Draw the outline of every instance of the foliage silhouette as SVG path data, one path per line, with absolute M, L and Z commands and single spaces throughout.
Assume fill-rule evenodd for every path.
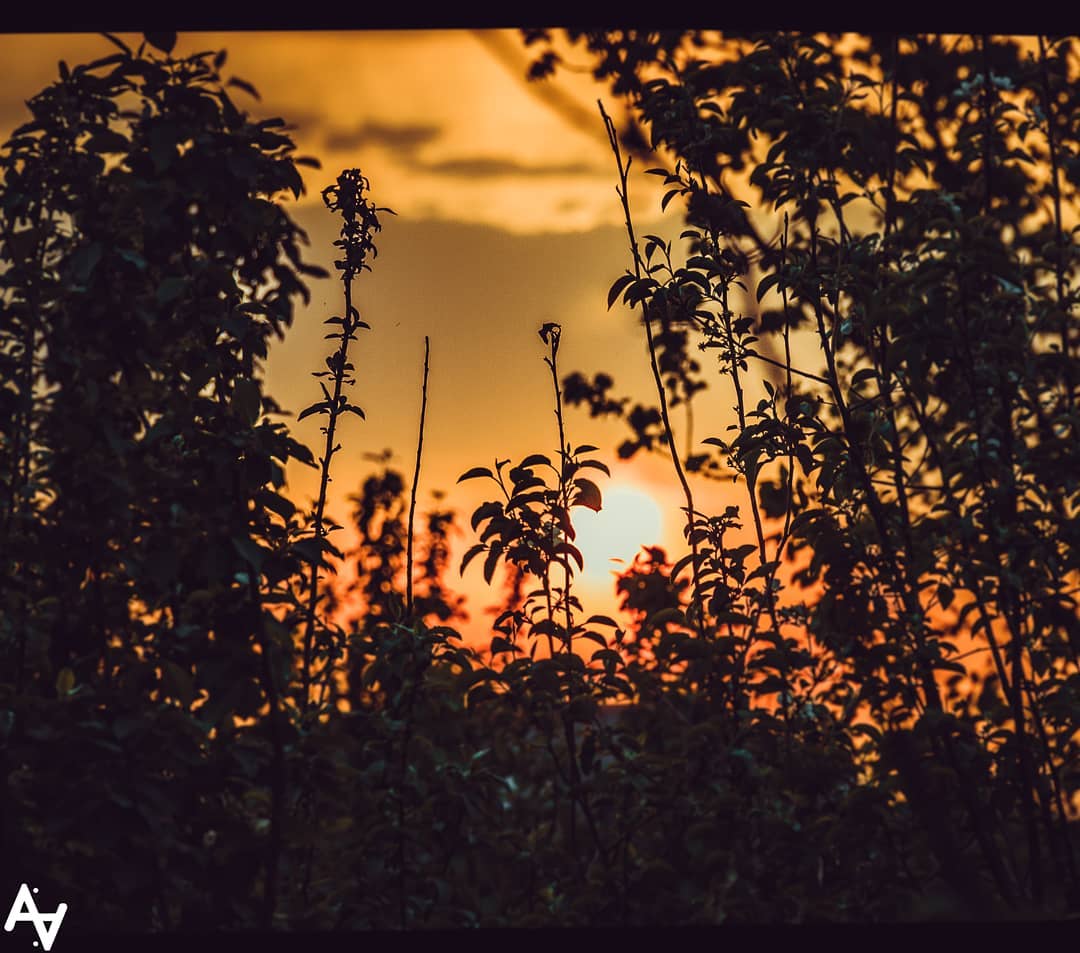
M 370 187 L 368 180 L 357 169 L 342 171 L 335 184 L 323 190 L 323 200 L 328 210 L 339 213 L 343 220 L 340 237 L 333 244 L 343 252 L 343 257 L 335 262 L 335 267 L 340 271 L 344 294 L 343 315 L 328 318 L 324 323 L 341 328 L 337 333 L 328 334 L 326 338 L 340 341 L 338 349 L 326 359 L 327 370 L 312 373 L 320 382 L 323 398 L 301 411 L 297 421 L 313 414 L 325 415 L 327 422 L 322 431 L 326 439 L 323 453 L 319 460 L 321 471 L 319 492 L 312 520 L 312 537 L 306 541 L 311 550 L 311 572 L 305 623 L 301 707 L 306 714 L 310 700 L 315 647 L 330 651 L 333 660 L 333 640 L 324 638 L 322 646 L 316 643 L 319 591 L 319 568 L 326 552 L 341 557 L 341 553 L 329 544 L 325 536 L 336 525 L 325 526 L 325 510 L 333 455 L 341 449 L 335 442 L 336 426 L 342 415 L 350 412 L 364 419 L 364 410 L 348 401 L 343 388 L 356 382 L 351 375 L 355 368 L 348 360 L 348 347 L 359 329 L 370 329 L 352 303 L 352 283 L 364 269 L 371 270 L 366 259 L 378 256 L 373 237 L 381 228 L 378 213 L 392 210 L 377 207 L 364 196 Z M 322 381 L 323 377 L 332 380 L 333 394 Z
M 559 373 L 560 325 L 541 326 L 559 450 L 467 469 L 460 480 L 491 480 L 499 495 L 474 510 L 461 570 L 477 560 L 489 584 L 501 565 L 518 584 L 482 652 L 461 644 L 464 604 L 446 581 L 456 514 L 437 498 L 420 533 L 414 525 L 428 396 L 429 341 L 425 340 L 420 428 L 411 487 L 385 456 L 351 498 L 357 546 L 335 548 L 327 487 L 352 373 L 348 346 L 364 323 L 350 296 L 380 227 L 366 177 L 350 168 L 323 195 L 341 219 L 343 314 L 335 316 L 322 398 L 300 413 L 325 416 L 321 459 L 290 436 L 260 378 L 271 337 L 288 327 L 305 278 L 329 277 L 300 259 L 303 236 L 281 202 L 303 188 L 281 120 L 253 121 L 231 101 L 222 53 L 175 58 L 172 33 L 71 70 L 29 102 L 32 117 L 0 151 L 0 832 L 5 874 L 66 898 L 84 930 L 391 929 L 1060 916 L 1076 909 L 1077 483 L 1073 219 L 1078 187 L 1072 41 L 975 38 L 722 37 L 706 32 L 531 32 L 537 77 L 557 71 L 568 47 L 584 44 L 597 78 L 628 98 L 632 124 L 621 132 L 604 109 L 632 260 L 607 297 L 639 309 L 658 406 L 617 395 L 611 374 Z M 576 507 L 602 508 L 598 448 L 568 442 L 570 405 L 625 418 L 633 433 L 617 452 L 667 451 L 685 499 L 686 555 L 644 549 L 617 582 L 627 622 L 585 613 L 574 589 Z M 631 161 L 652 147 L 668 190 L 662 207 L 685 218 L 680 241 L 636 233 L 630 211 Z M 690 413 L 713 358 L 735 406 L 701 441 L 674 438 L 673 409 Z M 700 512 L 692 481 L 703 476 L 741 482 L 748 505 Z M 321 488 L 309 511 L 287 496 L 287 464 L 318 468 Z
M 74 70 L 60 63 L 60 79 L 28 102 L 33 118 L 17 130 L 3 152 L 3 392 L 11 410 L 0 425 L 3 454 L 3 704 L 10 722 L 5 747 L 5 848 L 14 876 L 35 876 L 106 923 L 169 927 L 182 912 L 168 899 L 182 883 L 215 883 L 225 876 L 248 888 L 264 876 L 264 923 L 274 903 L 270 871 L 276 865 L 285 792 L 281 694 L 292 666 L 290 639 L 265 604 L 302 565 L 289 545 L 292 505 L 281 493 L 286 463 L 312 457 L 271 419 L 280 409 L 261 389 L 257 371 L 271 337 L 289 326 L 303 277 L 324 274 L 299 259 L 303 235 L 275 199 L 303 187 L 281 120 L 251 121 L 234 105 L 218 74 L 224 55 L 171 58 L 115 42 L 120 51 Z M 265 780 L 272 773 L 269 843 L 256 813 L 245 826 L 227 806 L 236 777 Z M 233 815 L 229 846 L 207 865 L 200 842 L 216 816 Z M 88 885 L 108 856 L 117 890 L 102 896 Z M 200 889 L 189 892 L 192 904 L 214 902 Z
M 747 486 L 759 558 L 730 596 L 756 576 L 769 597 L 784 555 L 810 555 L 794 579 L 806 588 L 790 622 L 807 634 L 810 656 L 837 666 L 842 680 L 823 697 L 861 733 L 879 786 L 896 782 L 920 821 L 943 877 L 969 914 L 1075 910 L 1080 899 L 1075 850 L 1076 776 L 1076 427 L 1073 209 L 1076 102 L 1069 84 L 1074 40 L 870 36 L 846 47 L 836 38 L 789 35 L 719 39 L 707 32 L 569 31 L 560 46 L 547 31 L 527 31 L 526 40 L 546 47 L 533 68 L 538 77 L 556 70 L 566 47 L 585 47 L 595 76 L 626 96 L 647 140 L 675 166 L 653 170 L 670 186 L 662 204 L 685 198 L 687 257 L 673 263 L 671 243 L 646 237 L 647 275 L 636 267 L 613 285 L 610 297 L 643 307 L 645 329 L 682 329 L 665 340 L 669 394 L 687 393 L 690 340 L 714 354 L 736 397 L 734 438 L 708 438 L 724 458 L 688 457 L 685 467 L 732 473 Z M 626 403 L 607 395 L 614 383 L 576 377 L 575 398 L 596 413 L 619 413 Z M 824 369 L 806 369 L 792 355 L 798 339 L 817 338 Z M 764 626 L 758 614 L 745 632 L 783 649 L 776 610 Z M 630 449 L 651 446 L 648 410 L 627 419 L 637 436 Z M 775 656 L 775 675 L 789 682 L 808 657 Z M 696 580 L 688 602 L 696 610 L 715 589 Z M 746 388 L 752 366 L 763 372 L 756 408 Z M 766 679 L 762 687 L 789 699 L 788 685 Z M 737 196 L 730 183 L 745 171 L 747 184 Z

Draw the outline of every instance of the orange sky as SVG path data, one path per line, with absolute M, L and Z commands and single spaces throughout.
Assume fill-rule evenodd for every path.
M 536 452 L 558 452 L 549 378 L 537 329 L 548 320 L 563 324 L 560 371 L 610 372 L 619 391 L 655 403 L 642 331 L 635 318 L 620 306 L 606 311 L 606 290 L 629 262 L 612 158 L 595 102 L 600 95 L 615 116 L 619 105 L 587 75 L 561 72 L 551 85 L 524 81 L 529 56 L 516 31 L 404 31 L 274 32 L 181 34 L 175 55 L 225 48 L 229 55 L 223 72 L 252 82 L 262 100 L 235 93 L 237 103 L 259 117 L 280 116 L 293 125 L 299 154 L 319 158 L 322 170 L 302 169 L 309 193 L 291 209 L 312 240 L 308 259 L 330 269 L 336 225 L 318 195 L 344 167 L 358 167 L 371 180 L 373 200 L 399 213 L 385 219 L 374 270 L 359 280 L 355 299 L 371 328 L 350 354 L 359 374 L 353 397 L 368 418 L 344 420 L 329 510 L 345 524 L 349 507 L 343 502 L 374 466 L 362 456 L 391 447 L 399 470 L 411 475 L 419 411 L 424 334 L 431 336 L 431 378 L 420 499 L 422 507 L 435 489 L 446 490 L 463 523 L 494 486 L 478 480 L 456 487 L 455 480 L 466 468 Z M 57 60 L 79 63 L 110 53 L 112 47 L 98 35 L 0 36 L 0 133 L 5 135 L 26 118 L 24 101 L 56 76 Z M 328 352 L 321 320 L 339 311 L 340 285 L 331 280 L 310 282 L 312 300 L 267 362 L 268 391 L 294 413 L 319 396 L 312 372 Z M 568 412 L 568 440 L 596 444 L 616 479 L 647 487 L 666 515 L 661 544 L 681 555 L 680 493 L 669 463 L 662 456 L 619 466 L 613 449 L 626 435 L 624 424 L 592 422 L 584 411 Z M 636 164 L 630 186 L 636 229 L 676 238 L 683 225 L 678 214 L 659 217 L 659 181 Z M 721 435 L 731 419 L 729 388 L 720 380 L 696 409 L 695 440 Z M 494 599 L 485 592 L 477 565 L 453 584 L 469 595 L 475 621 Z M 290 471 L 290 493 L 301 504 L 318 491 L 313 472 Z M 580 591 L 587 610 L 611 612 L 613 599 L 589 586 Z M 729 490 L 710 482 L 699 487 L 701 507 L 712 510 Z M 296 437 L 319 447 L 318 416 L 292 426 Z M 458 553 L 474 540 L 466 528 Z

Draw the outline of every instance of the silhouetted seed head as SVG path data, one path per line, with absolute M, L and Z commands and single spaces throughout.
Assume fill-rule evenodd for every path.
M 343 273 L 343 280 L 349 280 L 365 268 L 367 256 L 377 257 L 373 236 L 382 229 L 377 213 L 384 212 L 395 214 L 391 209 L 377 207 L 363 195 L 370 189 L 369 180 L 356 169 L 347 169 L 339 175 L 336 183 L 323 189 L 322 195 L 325 205 L 330 211 L 340 213 L 344 219 L 340 239 L 333 244 L 345 251 L 345 258 L 335 261 L 335 267 Z

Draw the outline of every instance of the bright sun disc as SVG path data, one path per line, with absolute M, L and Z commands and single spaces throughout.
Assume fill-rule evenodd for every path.
M 647 492 L 632 486 L 623 484 L 602 489 L 602 508 L 598 513 L 583 507 L 573 509 L 573 521 L 577 535 L 575 544 L 581 552 L 584 564 L 583 576 L 586 581 L 607 584 L 611 579 L 611 573 L 621 571 L 629 565 L 642 546 L 656 545 L 660 541 L 662 528 L 662 514 L 655 500 Z

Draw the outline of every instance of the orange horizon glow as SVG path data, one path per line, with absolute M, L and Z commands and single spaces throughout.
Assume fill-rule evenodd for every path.
M 372 330 L 363 332 L 350 353 L 358 374 L 351 398 L 367 415 L 342 421 L 327 512 L 348 527 L 349 497 L 376 468 L 368 455 L 392 449 L 391 467 L 411 474 L 419 410 L 424 335 L 431 336 L 430 400 L 418 497 L 422 514 L 436 489 L 448 492 L 438 506 L 455 510 L 463 533 L 452 538 L 447 585 L 466 596 L 470 619 L 460 627 L 469 641 L 490 635 L 488 607 L 500 601 L 499 574 L 489 587 L 476 565 L 462 579 L 457 570 L 463 552 L 475 539 L 467 520 L 492 487 L 455 482 L 465 469 L 550 450 L 557 442 L 550 385 L 536 328 L 555 317 L 563 327 L 560 371 L 611 372 L 618 392 L 649 403 L 656 400 L 638 315 L 606 304 L 608 287 L 631 263 L 615 186 L 615 168 L 595 102 L 600 95 L 614 112 L 610 97 L 586 74 L 564 71 L 552 83 L 530 84 L 524 76 L 531 55 L 515 31 L 416 30 L 396 31 L 181 33 L 175 56 L 221 47 L 229 51 L 223 74 L 251 81 L 262 99 L 235 92 L 236 103 L 259 117 L 280 116 L 292 125 L 298 154 L 318 157 L 322 169 L 302 168 L 308 194 L 286 206 L 310 236 L 307 259 L 332 271 L 337 224 L 318 196 L 343 167 L 360 167 L 371 181 L 373 200 L 398 212 L 384 217 L 377 260 L 356 284 L 356 301 Z M 614 505 L 621 487 L 631 487 L 659 509 L 659 525 L 640 523 L 638 545 L 622 540 L 618 552 L 594 551 L 573 583 L 587 613 L 617 614 L 612 555 L 630 563 L 639 546 L 661 545 L 673 562 L 685 553 L 683 500 L 666 452 L 619 463 L 614 448 L 626 435 L 623 423 L 590 419 L 585 411 L 567 409 L 567 431 L 575 444 L 594 443 L 613 476 L 596 482 Z M 311 305 L 299 308 L 285 340 L 272 342 L 264 389 L 294 415 L 319 395 L 310 373 L 321 368 L 327 351 L 323 321 L 341 310 L 340 286 L 332 279 L 310 282 Z M 58 60 L 83 63 L 113 51 L 107 40 L 94 34 L 2 35 L 0 126 L 6 135 L 28 117 L 24 101 L 56 77 Z M 635 162 L 629 195 L 638 230 L 676 237 L 681 227 L 678 215 L 660 216 L 661 183 Z M 677 425 L 678 450 L 684 457 L 733 422 L 729 383 L 714 376 L 714 386 L 694 400 L 698 431 L 691 446 Z M 691 478 L 698 509 L 710 513 L 738 503 L 748 526 L 746 486 Z M 288 495 L 303 508 L 318 491 L 313 470 L 290 466 Z M 286 417 L 295 438 L 313 448 L 320 444 L 318 416 L 299 422 Z M 603 510 L 596 519 L 582 511 L 581 529 L 612 517 Z M 348 549 L 350 530 L 332 539 Z M 756 383 L 748 384 L 747 401 L 757 400 Z M 120 35 L 137 47 L 139 34 Z
M 555 318 L 563 327 L 559 372 L 611 372 L 619 392 L 645 402 L 656 401 L 639 317 L 619 305 L 606 309 L 607 289 L 631 261 L 614 182 L 616 173 L 595 99 L 617 116 L 619 107 L 588 74 L 568 72 L 549 83 L 530 83 L 524 78 L 531 55 L 516 31 L 407 30 L 391 31 L 180 33 L 174 57 L 223 48 L 229 53 L 221 74 L 250 81 L 262 98 L 231 91 L 236 104 L 258 118 L 281 116 L 291 127 L 298 154 L 319 158 L 322 169 L 301 168 L 308 193 L 285 207 L 310 236 L 306 258 L 332 272 L 337 226 L 319 195 L 344 167 L 358 167 L 370 179 L 372 200 L 397 212 L 383 217 L 372 271 L 356 281 L 354 300 L 369 325 L 349 351 L 358 373 L 350 398 L 367 416 L 341 421 L 327 509 L 335 521 L 348 527 L 349 497 L 378 466 L 370 458 L 390 448 L 389 466 L 410 475 L 415 451 L 424 335 L 431 338 L 431 373 L 424 452 L 418 492 L 419 513 L 441 489 L 440 508 L 455 509 L 464 535 L 453 537 L 448 585 L 468 599 L 467 638 L 490 629 L 485 607 L 500 601 L 497 577 L 489 588 L 477 569 L 458 576 L 461 553 L 475 540 L 467 520 L 491 488 L 455 482 L 467 468 L 551 450 L 557 442 L 550 382 L 536 328 Z M 321 368 L 327 351 L 324 321 L 341 310 L 341 285 L 332 279 L 308 281 L 311 297 L 282 341 L 273 341 L 264 371 L 265 391 L 292 415 L 285 418 L 294 437 L 311 448 L 321 445 L 320 418 L 294 419 L 319 393 L 310 373 Z M 680 492 L 665 454 L 619 462 L 614 449 L 627 433 L 622 422 L 592 420 L 582 409 L 566 409 L 568 438 L 600 447 L 595 456 L 612 468 L 613 480 L 597 479 L 603 495 L 630 484 L 655 501 L 662 514 L 662 532 L 643 526 L 640 545 L 661 545 L 674 560 L 685 552 Z M 114 51 L 108 39 L 92 34 L 2 35 L 0 129 L 6 135 L 29 117 L 24 101 L 57 77 L 57 62 L 85 63 Z M 660 215 L 661 183 L 635 164 L 629 199 L 642 230 L 678 235 L 679 221 Z M 625 549 L 595 557 L 573 583 L 588 611 L 617 612 L 612 567 L 594 565 L 612 555 L 633 560 Z M 710 425 L 696 440 L 721 432 L 731 421 L 730 403 L 721 385 L 701 395 L 694 413 Z M 294 464 L 289 466 L 287 494 L 302 509 L 317 495 L 316 471 Z M 333 541 L 347 550 L 351 531 L 342 530 Z M 124 33 L 121 40 L 138 47 L 141 35 Z M 717 486 L 699 486 L 705 503 Z

